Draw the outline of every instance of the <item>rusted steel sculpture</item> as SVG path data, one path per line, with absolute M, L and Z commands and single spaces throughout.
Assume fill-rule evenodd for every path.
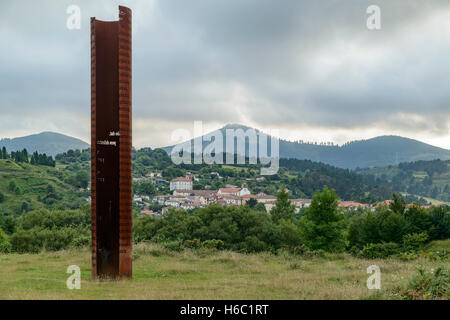
M 132 89 L 131 74 L 131 17 L 131 10 L 119 5 L 119 21 L 107 22 L 101 21 L 91 18 L 91 151 L 92 213 L 92 279 L 113 278 L 132 278 L 132 165 L 131 98 Z

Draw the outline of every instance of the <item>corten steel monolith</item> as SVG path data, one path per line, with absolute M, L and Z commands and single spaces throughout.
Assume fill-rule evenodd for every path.
M 119 21 L 107 22 L 101 21 L 91 18 L 91 156 L 92 208 L 92 278 L 131 278 L 132 274 L 132 176 L 131 153 L 132 149 L 131 124 L 131 93 L 132 89 L 131 76 L 131 10 L 119 5 Z

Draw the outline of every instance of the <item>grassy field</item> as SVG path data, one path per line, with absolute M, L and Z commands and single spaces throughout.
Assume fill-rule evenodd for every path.
M 393 259 L 377 260 L 358 259 L 346 254 L 333 255 L 326 258 L 320 257 L 307 258 L 289 255 L 274 255 L 266 253 L 246 255 L 227 251 L 206 252 L 186 250 L 182 252 L 172 252 L 153 244 L 141 244 L 135 247 L 134 259 L 133 280 L 103 282 L 91 280 L 89 249 L 74 250 L 36 254 L 18 254 L 0 255 L 0 299 L 368 299 L 372 298 L 385 299 L 396 299 L 391 290 L 396 286 L 404 286 L 415 273 L 418 266 L 423 266 L 428 270 L 442 266 L 449 267 L 449 263 L 437 262 L 422 258 L 405 262 Z M 66 289 L 66 270 L 69 265 L 78 265 L 81 269 L 81 290 Z M 366 281 L 369 276 L 366 272 L 367 267 L 374 264 L 381 268 L 381 291 L 367 289 Z

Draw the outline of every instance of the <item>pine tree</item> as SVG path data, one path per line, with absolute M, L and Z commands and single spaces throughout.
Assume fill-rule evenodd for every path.
M 394 212 L 398 214 L 402 214 L 403 215 L 405 211 L 406 203 L 403 197 L 402 197 L 396 193 L 393 193 L 393 201 L 390 203 L 389 208 Z
M 344 231 L 345 227 L 343 223 L 343 215 L 339 213 L 337 209 L 339 201 L 339 198 L 334 190 L 330 190 L 325 186 L 322 193 L 319 191 L 314 194 L 310 207 L 307 209 L 306 214 L 301 223 L 305 239 L 309 247 L 314 250 L 321 249 L 328 251 L 340 251 L 344 249 L 345 245 Z
M 281 219 L 288 221 L 294 221 L 295 207 L 290 201 L 289 198 L 289 194 L 283 185 L 277 193 L 277 199 L 274 206 L 270 211 L 273 221 L 277 222 Z

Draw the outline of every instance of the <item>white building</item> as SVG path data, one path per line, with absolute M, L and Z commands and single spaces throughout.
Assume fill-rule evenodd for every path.
M 228 187 L 230 188 L 220 188 L 218 192 L 216 193 L 219 195 L 229 195 L 242 196 L 251 194 L 251 193 L 246 187 L 240 188 L 238 187 L 234 188 Z
M 192 179 L 188 177 L 179 177 L 170 181 L 170 190 L 192 190 L 193 188 L 193 186 Z

